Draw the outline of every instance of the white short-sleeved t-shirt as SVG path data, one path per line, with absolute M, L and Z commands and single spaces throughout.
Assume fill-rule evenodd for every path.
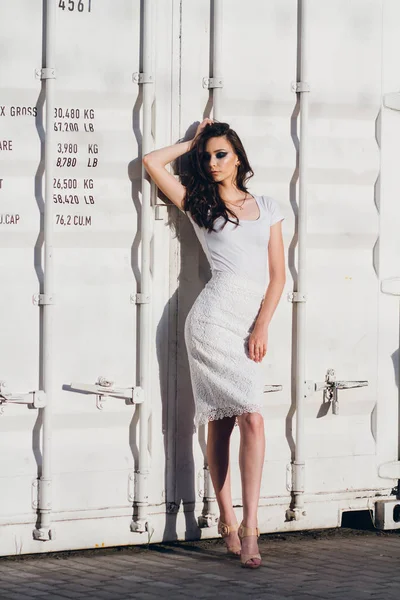
M 274 199 L 266 196 L 254 196 L 259 208 L 259 218 L 255 220 L 239 220 L 239 225 L 229 222 L 222 229 L 221 227 L 225 221 L 221 216 L 214 223 L 214 231 L 209 232 L 196 224 L 188 211 L 186 213 L 193 225 L 195 231 L 209 262 L 212 272 L 219 271 L 229 272 L 244 278 L 250 279 L 264 285 L 268 283 L 268 245 L 270 234 L 270 227 L 284 218 L 281 213 L 279 207 Z

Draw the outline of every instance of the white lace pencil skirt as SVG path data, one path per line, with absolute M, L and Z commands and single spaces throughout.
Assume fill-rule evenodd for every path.
M 185 323 L 185 340 L 189 361 L 191 381 L 195 403 L 195 426 L 201 425 L 213 420 L 236 416 L 249 412 L 260 412 L 262 405 L 263 388 L 262 363 L 257 363 L 249 358 L 248 349 L 248 339 L 258 315 L 265 292 L 265 286 L 226 272 L 216 271 L 197 298 L 188 314 Z

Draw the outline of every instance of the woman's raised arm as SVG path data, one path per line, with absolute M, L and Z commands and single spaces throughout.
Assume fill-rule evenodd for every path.
M 183 142 L 169 146 L 153 151 L 145 155 L 143 159 L 143 163 L 146 170 L 159 189 L 183 212 L 183 204 L 186 192 L 185 187 L 164 167 L 168 164 L 189 151 L 194 140 L 193 140 Z M 197 136 L 208 123 L 212 123 L 211 119 L 205 119 L 198 127 L 196 132 L 195 139 Z
M 186 191 L 185 187 L 181 184 L 175 176 L 168 172 L 165 166 L 190 150 L 192 141 L 188 141 L 159 149 L 145 155 L 143 159 L 143 163 L 146 170 L 159 189 L 183 212 L 183 203 Z

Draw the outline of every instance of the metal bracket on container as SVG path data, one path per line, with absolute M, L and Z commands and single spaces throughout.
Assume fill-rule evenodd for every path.
M 310 91 L 310 86 L 308 82 L 303 82 L 299 81 L 301 82 L 292 82 L 291 84 L 291 88 L 292 92 L 297 93 L 311 92 Z
M 38 494 L 39 484 L 37 479 L 36 479 L 32 482 L 31 493 L 31 504 L 33 509 L 36 510 L 38 507 Z
M 293 303 L 300 302 L 305 302 L 307 301 L 307 297 L 306 294 L 301 293 L 297 292 L 289 292 L 287 296 L 288 301 Z
M 389 93 L 384 95 L 383 100 L 383 105 L 387 108 L 391 108 L 389 109 L 400 111 L 400 92 L 397 92 L 393 93 Z
M 224 86 L 224 81 L 222 77 L 204 77 L 202 81 L 203 88 L 209 89 L 218 88 L 223 88 Z
M 150 303 L 150 294 L 137 293 L 135 294 L 131 294 L 131 303 L 136 304 L 145 304 Z
M 144 400 L 144 392 L 142 387 L 134 387 L 122 388 L 114 386 L 114 382 L 109 380 L 104 377 L 99 377 L 95 384 L 75 383 L 71 383 L 70 387 L 71 391 L 78 391 L 96 395 L 96 405 L 99 410 L 104 409 L 104 403 L 107 397 L 121 398 L 126 400 L 131 404 L 141 404 Z
M 4 414 L 4 404 L 22 404 L 27 405 L 34 408 L 42 408 L 46 406 L 46 395 L 44 391 L 34 391 L 27 393 L 19 394 L 15 394 L 9 391 L 5 381 L 0 381 L 0 415 Z
M 332 402 L 332 412 L 335 416 L 339 414 L 338 390 L 350 389 L 355 388 L 368 386 L 368 381 L 336 381 L 336 374 L 334 369 L 328 369 L 326 373 L 325 380 L 324 382 L 318 382 L 306 381 L 307 396 L 312 395 L 315 391 L 324 390 L 324 402 Z
M 282 391 L 283 387 L 282 385 L 265 385 L 263 389 L 263 393 L 268 393 L 273 392 Z
M 154 216 L 155 220 L 164 220 L 167 207 L 168 206 L 164 203 L 160 204 L 156 204 L 154 208 L 155 208 L 154 212 Z
M 140 72 L 136 72 L 132 74 L 132 79 L 134 83 L 141 84 L 154 83 L 154 79 L 152 74 L 148 73 Z
M 383 463 L 379 465 L 378 469 L 378 473 L 379 477 L 383 478 L 399 480 L 400 478 L 400 461 L 390 461 L 392 462 Z
M 35 294 L 32 298 L 33 304 L 36 306 L 48 305 L 52 305 L 55 304 L 54 297 L 54 295 L 39 294 Z
M 389 278 L 382 280 L 381 285 L 381 291 L 386 294 L 396 296 L 400 296 L 400 277 L 392 277 L 394 278 Z
M 35 75 L 36 79 L 44 80 L 51 79 L 56 79 L 56 72 L 55 68 L 41 68 L 35 70 Z

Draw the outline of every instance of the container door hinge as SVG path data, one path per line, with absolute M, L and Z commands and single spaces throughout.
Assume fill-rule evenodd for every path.
M 310 86 L 308 82 L 303 82 L 299 81 L 301 82 L 292 82 L 291 84 L 291 88 L 292 92 L 297 93 L 311 92 L 310 91 Z
M 222 77 L 211 77 L 213 78 L 208 77 L 204 77 L 202 81 L 203 88 L 210 89 L 219 88 L 223 88 L 224 86 L 224 81 Z
M 135 477 L 134 472 L 130 472 L 128 476 L 128 495 L 127 493 L 128 502 L 133 503 L 135 499 Z
M 56 304 L 55 303 L 55 298 L 53 294 L 36 294 L 32 296 L 32 301 L 35 306 L 52 305 Z
M 131 294 L 130 298 L 132 304 L 145 304 L 150 303 L 151 298 L 150 294 L 137 293 L 135 294 Z
M 35 75 L 36 79 L 44 80 L 51 79 L 56 79 L 56 72 L 55 68 L 41 68 L 35 70 Z
M 291 492 L 293 488 L 293 476 L 292 472 L 293 470 L 293 466 L 291 463 L 286 465 L 286 488 L 288 492 Z
M 302 302 L 307 302 L 307 298 L 306 294 L 301 293 L 297 292 L 289 292 L 287 296 L 288 301 L 293 303 Z
M 108 396 L 109 397 L 120 398 L 126 400 L 128 404 L 141 404 L 144 400 L 144 390 L 140 386 L 123 388 L 115 386 L 113 382 L 104 377 L 99 377 L 95 384 L 75 383 L 71 383 L 68 389 L 71 391 L 75 391 L 88 394 L 96 395 L 96 407 L 101 411 L 104 407 L 104 403 Z
M 292 492 L 304 492 L 305 488 L 305 463 L 303 462 L 299 463 L 295 461 L 286 465 L 286 487 L 287 491 Z
M 26 405 L 30 408 L 44 408 L 46 405 L 46 395 L 44 391 L 39 390 L 21 394 L 17 394 L 13 393 L 8 390 L 7 385 L 5 381 L 0 381 L 0 415 L 4 414 L 4 404 L 22 404 Z
M 133 72 L 132 78 L 133 82 L 139 84 L 150 84 L 154 83 L 154 78 L 152 74 L 148 73 L 139 72 L 135 72 L 134 74 Z
M 38 493 L 39 495 L 38 488 L 38 480 L 36 479 L 32 482 L 31 491 L 31 504 L 33 509 L 37 511 L 38 505 Z
M 324 382 L 317 382 L 307 381 L 305 382 L 306 390 L 306 397 L 311 396 L 315 391 L 324 390 L 324 403 L 328 403 L 332 405 L 332 414 L 338 415 L 339 413 L 338 390 L 350 389 L 368 386 L 368 381 L 336 381 L 336 374 L 334 369 L 328 369 L 326 373 L 325 380 Z
M 305 462 L 298 462 L 296 460 L 286 466 L 286 489 L 293 494 L 304 494 L 305 486 Z M 308 515 L 304 507 L 290 507 L 285 512 L 286 521 L 297 521 Z

